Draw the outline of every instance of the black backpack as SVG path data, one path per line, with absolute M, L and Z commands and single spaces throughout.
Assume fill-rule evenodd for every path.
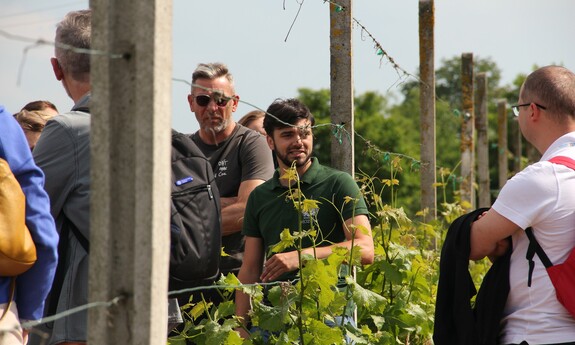
M 172 159 L 171 214 L 170 286 L 181 288 L 195 286 L 202 282 L 215 279 L 219 273 L 219 264 L 221 253 L 221 217 L 219 192 L 215 182 L 212 168 L 208 160 L 189 136 L 172 131 Z

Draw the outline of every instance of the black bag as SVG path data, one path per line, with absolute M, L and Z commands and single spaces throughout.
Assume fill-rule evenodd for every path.
M 219 274 L 219 264 L 221 253 L 221 223 L 220 200 L 211 165 L 207 159 L 189 136 L 172 131 L 172 177 L 171 214 L 170 286 L 182 288 L 196 286 L 203 281 L 207 282 L 216 278 Z

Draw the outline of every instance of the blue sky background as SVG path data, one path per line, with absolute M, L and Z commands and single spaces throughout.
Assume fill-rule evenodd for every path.
M 315 89 L 329 88 L 329 4 L 321 0 L 173 0 L 173 78 L 190 80 L 192 71 L 198 63 L 219 61 L 227 64 L 236 78 L 236 90 L 241 99 L 264 109 L 276 98 L 297 96 L 297 88 L 304 87 Z M 519 73 L 529 73 L 534 65 L 561 64 L 575 71 L 575 21 L 571 18 L 575 12 L 575 0 L 436 0 L 435 55 L 437 68 L 442 61 L 471 51 L 476 58 L 491 57 L 502 70 L 503 82 L 507 84 Z M 53 76 L 49 61 L 53 54 L 53 47 L 47 45 L 31 47 L 31 42 L 0 36 L 1 57 L 0 62 L 0 102 L 14 113 L 31 100 L 46 99 L 55 103 L 62 112 L 71 108 L 72 103 Z M 353 15 L 375 38 L 399 66 L 416 75 L 419 61 L 418 20 L 418 0 L 354 0 Z M 53 41 L 55 25 L 69 10 L 88 8 L 87 0 L 0 0 L 0 30 L 35 40 L 42 39 Z M 397 85 L 401 81 L 391 64 L 376 54 L 373 41 L 356 26 L 354 30 L 354 77 L 356 94 L 372 90 L 393 98 L 398 94 Z M 189 85 L 174 81 L 172 89 L 172 110 L 173 127 L 185 133 L 197 130 L 197 123 L 186 102 Z M 233 118 L 237 119 L 254 108 L 242 103 Z M 302 1 L 301 10 L 286 41 L 286 37 Z

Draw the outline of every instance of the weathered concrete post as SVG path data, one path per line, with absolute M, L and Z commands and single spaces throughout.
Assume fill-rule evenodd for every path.
M 463 106 L 461 140 L 461 156 L 462 160 L 461 167 L 461 179 L 462 177 L 460 192 L 461 201 L 468 203 L 471 209 L 475 209 L 475 194 L 473 186 L 475 181 L 474 170 L 475 155 L 474 152 L 474 136 L 475 132 L 474 125 L 474 97 L 473 92 L 474 88 L 473 53 L 462 53 L 462 69 L 461 73 L 462 91 L 462 102 Z
M 92 160 L 90 277 L 89 296 L 91 301 L 108 301 L 118 296 L 124 297 L 117 306 L 106 309 L 96 308 L 89 311 L 89 323 L 88 344 L 165 344 L 167 335 L 167 276 L 169 257 L 169 212 L 171 97 L 171 40 L 172 0 L 92 0 L 93 17 L 92 48 L 112 54 L 95 55 L 92 61 L 92 92 L 93 96 L 91 142 Z
M 419 29 L 420 63 L 420 131 L 421 153 L 421 179 L 420 183 L 421 193 L 421 201 L 422 209 L 427 209 L 432 219 L 437 218 L 437 193 L 435 185 L 436 181 L 436 116 L 435 95 L 434 44 L 434 0 L 419 0 Z
M 331 161 L 332 167 L 350 173 L 353 177 L 354 171 L 354 104 L 352 52 L 352 0 L 343 0 L 336 3 L 330 3 L 330 39 L 331 73 L 331 123 L 338 125 L 342 125 L 349 135 L 342 133 L 341 141 L 333 135 L 331 142 Z
M 475 125 L 477 130 L 477 169 L 478 191 L 478 207 L 490 207 L 491 205 L 489 166 L 489 153 L 488 130 L 488 117 L 487 96 L 488 86 L 486 73 L 482 72 L 477 74 L 477 97 L 476 101 L 477 107 L 477 113 Z
M 508 133 L 508 127 L 507 104 L 506 100 L 501 100 L 497 103 L 498 117 L 498 186 L 500 190 L 503 187 L 507 180 L 508 176 L 508 141 L 507 137 Z

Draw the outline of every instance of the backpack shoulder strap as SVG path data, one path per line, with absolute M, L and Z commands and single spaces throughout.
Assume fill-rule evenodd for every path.
M 529 262 L 528 286 L 531 286 L 531 282 L 532 274 L 534 267 L 534 263 L 533 258 L 535 253 L 538 255 L 541 261 L 546 268 L 553 266 L 553 265 L 549 258 L 536 239 L 534 235 L 531 226 L 525 230 L 525 232 L 529 240 L 529 244 L 526 256 L 526 258 Z
M 87 253 L 91 252 L 90 251 L 90 245 L 89 241 L 72 222 L 71 220 L 68 220 L 68 225 L 71 231 L 75 236 L 80 244 Z
M 560 164 L 568 167 L 574 170 L 575 170 L 575 160 L 565 156 L 557 156 L 550 159 L 549 160 L 549 161 L 556 164 Z
M 176 131 L 172 129 L 172 147 L 173 149 L 172 154 L 179 157 L 180 156 L 184 157 L 193 156 L 205 157 L 204 155 L 197 145 L 190 136 L 184 134 Z
M 86 252 L 89 253 L 89 241 L 76 227 L 68 217 L 65 215 L 60 233 L 58 247 L 58 254 L 59 258 L 51 290 L 46 302 L 45 316 L 51 316 L 56 314 L 61 292 L 65 278 L 67 269 L 66 264 L 66 258 L 68 254 L 69 246 L 69 233 L 71 232 L 77 239 Z
M 530 242 L 530 246 L 533 246 L 533 249 L 535 253 L 539 256 L 546 269 L 554 265 L 552 263 L 536 239 L 534 235 L 531 227 L 530 227 L 525 230 L 525 231 L 528 238 Z

